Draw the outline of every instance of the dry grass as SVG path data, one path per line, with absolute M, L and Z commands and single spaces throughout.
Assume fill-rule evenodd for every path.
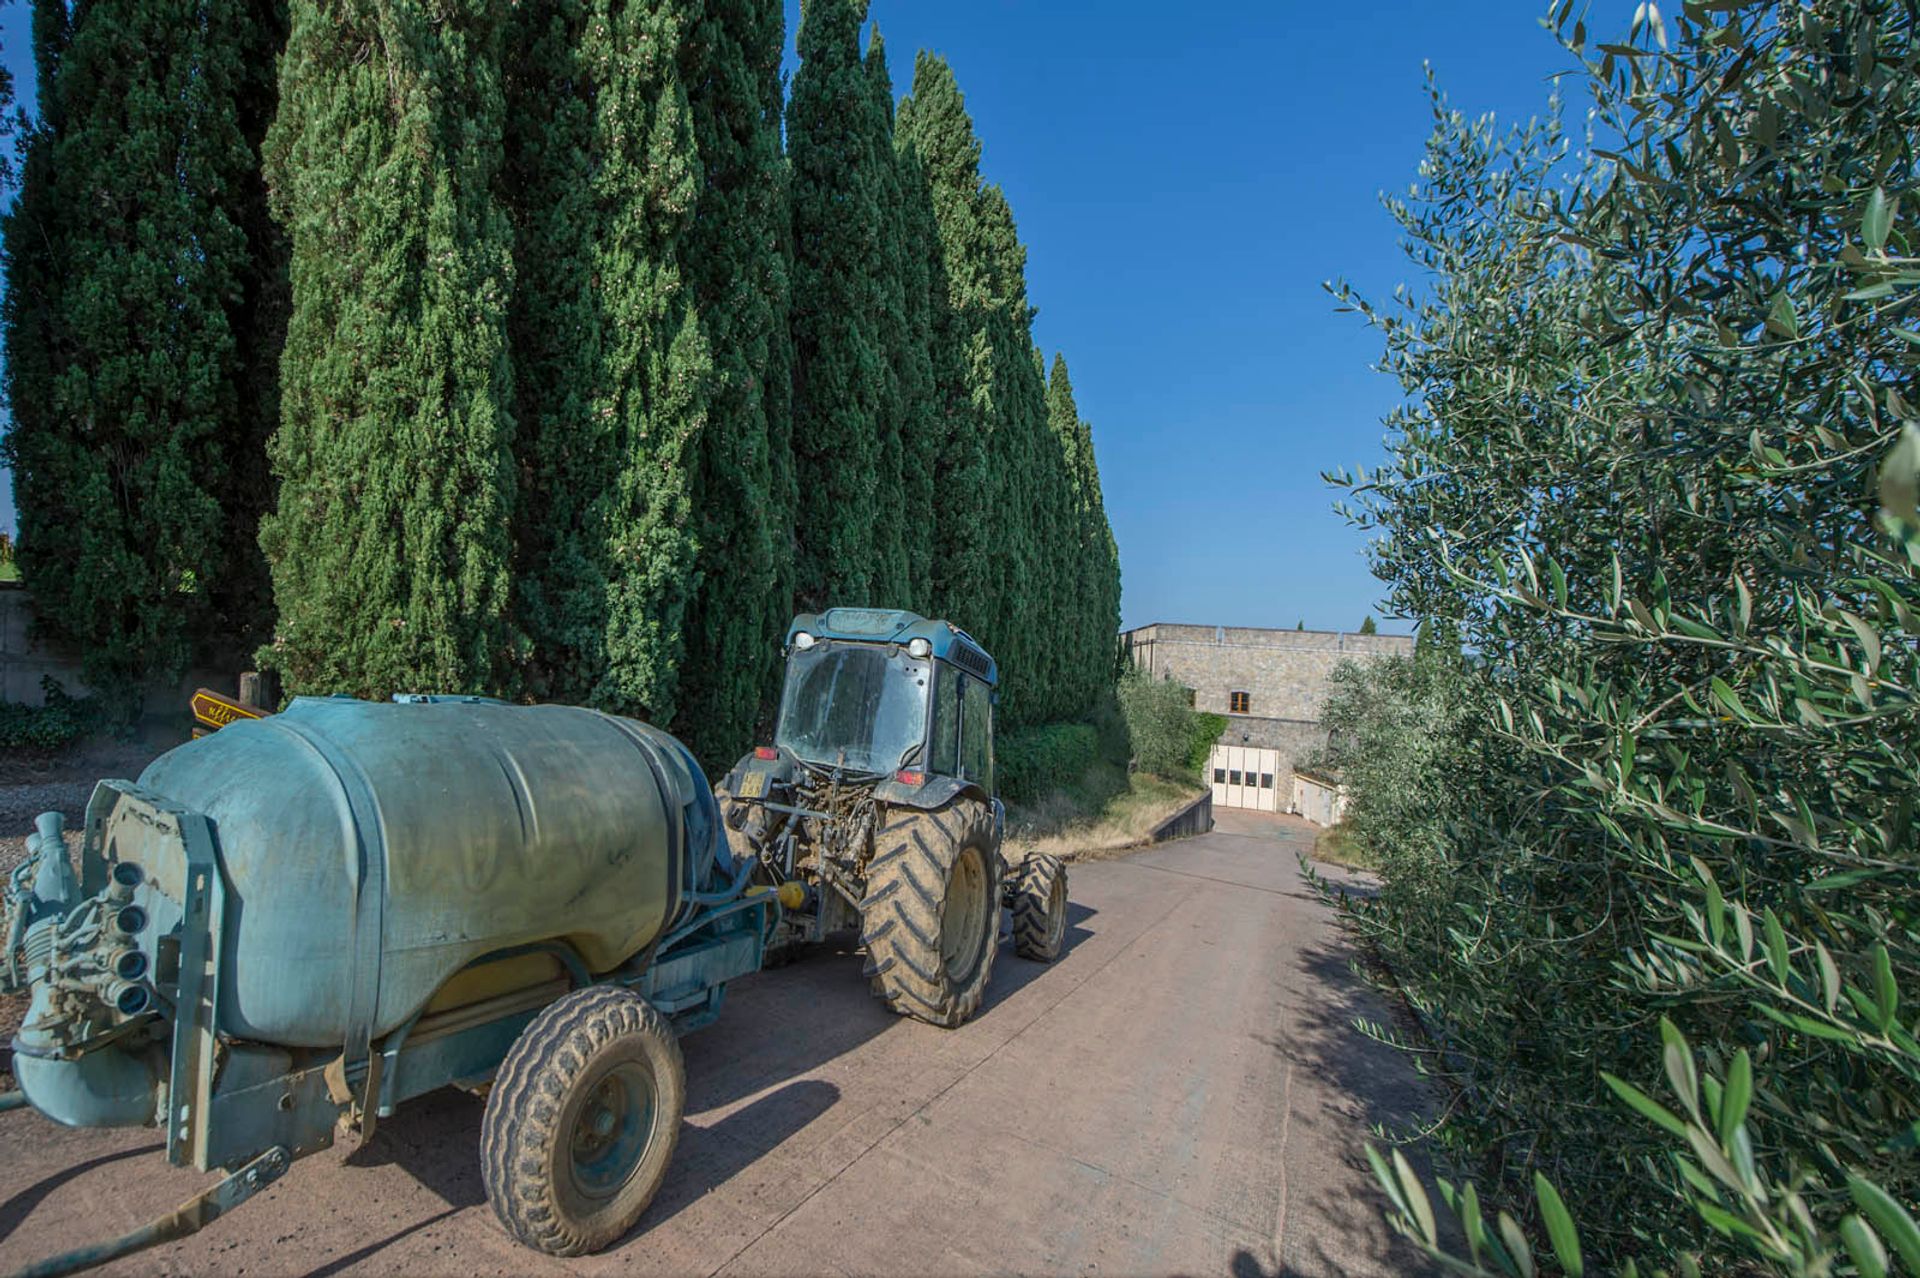
M 1350 838 L 1343 824 L 1321 829 L 1318 833 L 1313 854 L 1314 859 L 1355 870 L 1374 871 L 1379 868 L 1374 858 Z
M 1017 860 L 1031 852 L 1046 852 L 1066 860 L 1089 859 L 1139 846 L 1149 839 L 1153 829 L 1203 792 L 1200 784 L 1143 774 L 1128 775 L 1116 768 L 1097 769 L 1076 786 L 1053 794 L 1032 805 L 1009 808 L 1007 840 L 1010 860 Z

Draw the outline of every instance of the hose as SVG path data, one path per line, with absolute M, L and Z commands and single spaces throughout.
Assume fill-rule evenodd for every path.
M 690 893 L 687 900 L 695 906 L 709 906 L 724 905 L 737 899 L 745 890 L 756 862 L 747 858 L 740 858 L 730 883 L 722 890 Z

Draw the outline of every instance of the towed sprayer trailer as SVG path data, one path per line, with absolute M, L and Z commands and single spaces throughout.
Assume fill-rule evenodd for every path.
M 1011 908 L 1016 953 L 1048 963 L 1060 953 L 1065 930 L 1066 870 L 1058 858 L 1037 853 L 1010 867 L 1003 857 L 1004 809 L 993 788 L 993 720 L 1000 672 L 992 657 L 961 628 L 904 611 L 837 607 L 795 618 L 786 637 L 787 672 L 774 742 L 743 757 L 717 790 L 734 857 L 776 892 L 784 909 L 772 943 L 779 949 L 858 927 L 875 993 L 897 1012 L 946 1027 L 960 1025 L 980 1007 L 995 957 L 1002 904 Z
M 692 756 L 672 737 L 640 723 L 584 709 L 421 696 L 384 704 L 341 698 L 297 699 L 284 714 L 235 724 L 159 757 L 136 782 L 102 781 L 89 804 L 77 877 L 67 854 L 59 814 L 44 814 L 7 891 L 2 988 L 32 996 L 12 1057 L 21 1089 L 0 1106 L 28 1105 L 67 1126 L 162 1126 L 171 1164 L 232 1174 L 177 1210 L 121 1238 L 52 1258 L 24 1272 L 68 1273 L 190 1233 L 280 1177 L 293 1161 L 344 1138 L 361 1143 L 400 1102 L 446 1085 L 488 1090 L 479 1150 L 488 1197 L 503 1226 L 524 1244 L 558 1256 L 596 1251 L 629 1232 L 662 1181 L 676 1141 L 686 1092 L 677 1034 L 714 1019 L 728 981 L 757 970 L 779 913 L 774 894 L 748 884 L 753 865 L 723 858 L 716 802 Z

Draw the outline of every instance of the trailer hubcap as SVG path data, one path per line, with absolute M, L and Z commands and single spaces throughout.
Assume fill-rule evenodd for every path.
M 944 966 L 951 980 L 963 984 L 971 978 L 985 949 L 988 890 L 986 867 L 979 848 L 969 847 L 962 850 L 950 877 L 942 914 L 941 951 Z
M 646 1152 L 653 1136 L 655 1095 L 651 1072 L 638 1063 L 629 1061 L 617 1063 L 592 1085 L 576 1117 L 570 1144 L 570 1175 L 581 1196 L 592 1199 L 610 1198 L 621 1189 Z

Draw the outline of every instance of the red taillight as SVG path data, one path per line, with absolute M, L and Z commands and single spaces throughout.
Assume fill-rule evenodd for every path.
M 772 746 L 760 746 L 755 749 L 755 755 L 757 759 L 770 761 L 778 759 L 778 751 Z
M 895 781 L 910 786 L 918 786 L 923 784 L 925 780 L 925 772 L 908 770 L 901 770 L 896 773 Z

